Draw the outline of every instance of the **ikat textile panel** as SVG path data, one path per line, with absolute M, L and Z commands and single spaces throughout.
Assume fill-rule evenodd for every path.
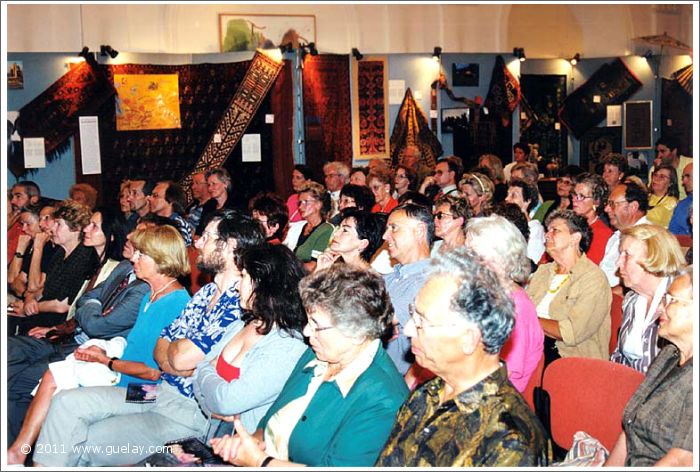
M 355 62 L 353 69 L 353 135 L 354 153 L 355 159 L 372 159 L 379 158 L 386 159 L 390 156 L 388 104 L 388 64 L 387 57 L 371 57 Z

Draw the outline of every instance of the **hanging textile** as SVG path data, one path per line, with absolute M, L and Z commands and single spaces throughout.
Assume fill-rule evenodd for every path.
M 488 113 L 500 118 L 502 126 L 505 127 L 510 124 L 511 117 L 520 100 L 521 95 L 520 86 L 517 80 L 508 69 L 504 61 L 502 56 L 498 55 L 493 70 L 489 90 L 484 106 L 488 109 Z
M 284 64 L 281 60 L 279 63 L 263 53 L 256 52 L 252 60 L 249 68 L 228 107 L 191 172 L 184 177 L 180 183 L 187 192 L 188 201 L 192 199 L 190 187 L 192 175 L 213 168 L 222 166 L 231 152 L 242 137 L 260 105 L 275 81 Z
M 307 55 L 304 60 L 304 67 L 302 72 L 303 84 L 303 107 L 305 118 L 305 144 L 306 164 L 312 169 L 319 172 L 324 163 L 330 161 L 339 161 L 351 166 L 353 153 L 352 146 L 352 132 L 349 67 L 349 56 L 324 54 L 315 56 Z
M 443 151 L 441 144 L 429 126 L 427 118 L 413 96 L 410 87 L 406 91 L 398 113 L 390 141 L 392 167 L 397 167 L 402 151 L 409 145 L 415 145 L 421 150 L 421 164 L 432 169 L 435 165 L 437 158 L 442 155 Z
M 692 96 L 692 89 L 693 67 L 692 63 L 684 67 L 673 73 L 672 78 L 674 80 L 690 95 Z
M 32 137 L 43 137 L 45 141 L 45 149 L 49 163 L 69 146 L 68 138 L 72 136 L 78 128 L 78 116 L 94 115 L 101 106 L 116 93 L 114 88 L 105 75 L 103 70 L 95 63 L 86 61 L 75 67 L 65 74 L 34 99 L 19 110 L 19 115 L 14 124 L 21 138 Z
M 388 65 L 386 57 L 371 57 L 356 62 L 353 70 L 353 145 L 355 159 L 389 158 L 389 126 L 388 109 Z

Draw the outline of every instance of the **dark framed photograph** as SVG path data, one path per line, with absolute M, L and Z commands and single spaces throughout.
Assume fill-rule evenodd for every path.
M 612 152 L 620 153 L 622 148 L 622 131 L 621 127 L 594 127 L 585 132 L 581 139 L 580 146 L 580 161 L 579 165 L 587 172 L 602 174 L 602 162 L 606 155 Z
M 479 85 L 479 63 L 460 64 L 452 63 L 452 86 L 473 86 L 475 87 Z
M 462 128 L 466 129 L 469 123 L 471 114 L 470 108 L 462 107 L 464 108 L 449 108 L 441 110 L 441 127 L 442 133 L 453 133 L 456 128 Z
M 651 149 L 653 144 L 652 133 L 653 120 L 652 117 L 652 101 L 629 101 L 624 103 L 624 148 L 631 150 L 646 150 Z
M 23 65 L 22 61 L 8 61 L 7 84 L 8 89 L 23 89 Z

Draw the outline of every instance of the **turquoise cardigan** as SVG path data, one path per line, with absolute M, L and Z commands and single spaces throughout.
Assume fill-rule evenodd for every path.
M 389 436 L 398 410 L 409 394 L 404 380 L 383 348 L 380 345 L 370 366 L 360 375 L 344 399 L 335 381 L 323 382 L 292 432 L 288 447 L 290 461 L 318 467 L 368 467 L 374 465 Z M 305 366 L 317 357 L 311 349 L 306 349 L 277 399 L 257 427 L 264 430 L 270 417 L 293 400 L 304 396 L 313 375 L 313 368 Z

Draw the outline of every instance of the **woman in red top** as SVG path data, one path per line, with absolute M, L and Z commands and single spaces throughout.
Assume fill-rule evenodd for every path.
M 609 193 L 608 187 L 602 177 L 596 174 L 584 173 L 576 178 L 574 189 L 571 198 L 574 213 L 586 218 L 589 226 L 592 231 L 592 239 L 591 244 L 586 254 L 591 261 L 596 264 L 600 264 L 605 252 L 606 245 L 613 232 L 599 217 L 603 212 Z
M 377 168 L 368 175 L 368 185 L 375 197 L 376 203 L 372 209 L 372 213 L 389 213 L 399 204 L 392 196 L 392 191 L 393 175 L 391 170 L 386 169 Z

